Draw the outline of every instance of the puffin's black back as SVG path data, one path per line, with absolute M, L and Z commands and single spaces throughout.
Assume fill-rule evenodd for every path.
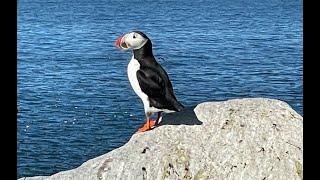
M 155 59 L 152 52 L 152 44 L 150 39 L 144 34 L 142 32 L 136 31 L 137 33 L 141 34 L 144 38 L 148 39 L 147 43 L 139 49 L 133 50 L 134 58 L 140 63 L 140 68 L 137 72 L 137 78 L 142 91 L 149 97 L 150 105 L 159 109 L 165 109 L 177 111 L 181 111 L 184 107 L 182 104 L 178 102 L 174 94 L 172 85 L 166 72 L 161 66 Z

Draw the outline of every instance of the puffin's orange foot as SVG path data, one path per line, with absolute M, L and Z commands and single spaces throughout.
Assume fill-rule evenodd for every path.
M 156 122 L 150 119 L 148 119 L 144 125 L 140 128 L 139 128 L 137 132 L 144 132 L 150 130 L 154 127 Z

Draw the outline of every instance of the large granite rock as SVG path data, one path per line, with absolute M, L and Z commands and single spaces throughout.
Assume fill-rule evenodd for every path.
M 298 114 L 287 104 L 278 100 L 259 98 L 250 98 L 248 99 L 238 99 L 220 102 L 205 102 L 181 112 L 166 115 L 163 119 L 162 125 L 150 131 L 133 135 L 127 144 L 121 147 L 101 156 L 86 162 L 76 169 L 60 172 L 48 177 L 41 176 L 21 179 L 32 180 L 63 180 L 114 180 L 118 179 L 129 180 L 158 180 L 168 179 L 221 180 L 225 179 L 262 180 L 274 179 L 279 180 L 303 179 L 303 159 L 302 155 L 303 141 L 303 118 Z

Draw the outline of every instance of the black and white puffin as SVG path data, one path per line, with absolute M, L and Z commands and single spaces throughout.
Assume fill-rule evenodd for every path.
M 127 68 L 128 78 L 132 87 L 134 91 L 141 99 L 143 103 L 146 117 L 146 122 L 142 127 L 138 129 L 138 132 L 143 132 L 151 129 L 158 124 L 162 117 L 163 113 L 168 113 L 180 111 L 185 107 L 177 100 L 175 96 L 172 85 L 166 72 L 153 56 L 151 40 L 143 33 L 139 31 L 134 31 L 125 34 L 119 37 L 115 42 L 116 47 L 125 50 L 132 49 L 133 55 L 129 63 Z M 156 120 L 152 120 L 151 117 L 154 113 L 158 113 L 155 115 L 157 116 Z

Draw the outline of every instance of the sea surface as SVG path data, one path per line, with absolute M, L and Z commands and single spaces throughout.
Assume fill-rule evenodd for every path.
M 126 68 L 132 53 L 120 51 L 115 48 L 114 43 L 117 37 L 132 30 L 140 30 L 146 33 L 153 42 L 155 56 L 167 71 L 172 81 L 176 96 L 186 106 L 193 106 L 204 101 L 219 101 L 237 98 L 262 97 L 279 99 L 286 102 L 301 115 L 303 115 L 303 60 L 302 1 L 294 0 L 210 0 L 158 1 L 126 0 L 18 0 L 17 13 L 18 24 L 17 29 L 17 92 L 18 96 L 17 105 L 18 112 L 17 125 L 17 167 L 18 177 L 41 175 L 48 175 L 80 166 L 85 161 L 108 152 L 124 144 L 144 121 L 143 105 L 131 88 L 127 77 Z

